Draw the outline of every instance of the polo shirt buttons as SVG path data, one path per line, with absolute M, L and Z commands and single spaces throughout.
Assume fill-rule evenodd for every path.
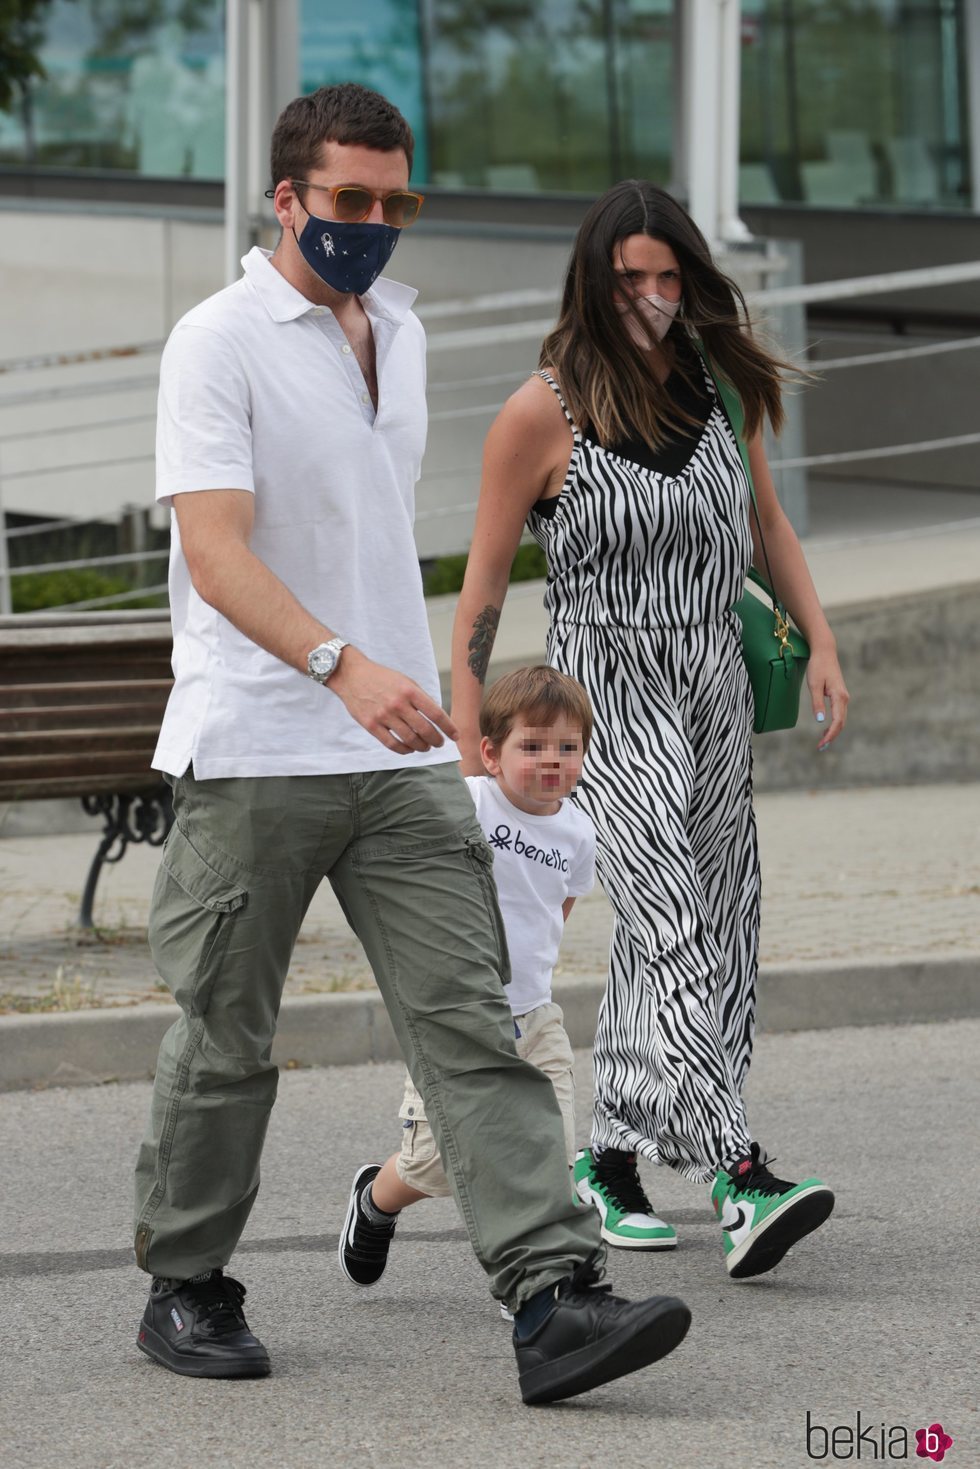
M 367 404 L 371 401 L 369 393 L 362 393 L 361 398 L 362 403 Z
M 321 317 L 326 313 L 326 308 L 322 306 L 314 306 L 312 310 L 312 314 L 317 317 Z
M 351 349 L 350 345 L 345 343 L 340 350 L 346 355 L 350 355 L 352 349 Z

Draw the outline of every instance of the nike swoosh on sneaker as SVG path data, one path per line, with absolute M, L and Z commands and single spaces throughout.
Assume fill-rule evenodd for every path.
M 724 1232 L 733 1233 L 742 1228 L 746 1219 L 745 1213 L 741 1206 L 737 1206 L 736 1217 L 729 1223 L 723 1224 L 722 1228 Z

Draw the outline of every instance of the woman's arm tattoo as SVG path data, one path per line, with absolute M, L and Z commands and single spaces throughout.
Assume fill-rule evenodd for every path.
M 482 686 L 485 682 L 488 667 L 500 618 L 500 609 L 488 604 L 473 622 L 473 632 L 468 644 L 468 668 Z

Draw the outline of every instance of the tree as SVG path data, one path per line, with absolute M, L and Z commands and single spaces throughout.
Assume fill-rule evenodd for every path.
M 0 111 L 11 112 L 21 106 L 33 79 L 45 77 L 45 70 L 38 54 L 46 36 L 46 23 L 52 0 L 0 0 Z
M 206 28 L 216 12 L 215 0 L 180 0 L 175 6 L 167 0 L 90 0 L 90 10 L 96 38 L 93 52 L 99 55 L 123 55 L 140 48 L 158 27 L 169 21 L 177 23 L 187 32 Z

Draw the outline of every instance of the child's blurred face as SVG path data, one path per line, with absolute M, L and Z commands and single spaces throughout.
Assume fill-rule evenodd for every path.
M 562 799 L 570 794 L 580 775 L 584 756 L 582 728 L 562 717 L 549 726 L 530 725 L 519 716 L 499 748 L 485 738 L 481 742 L 481 753 L 486 770 L 496 779 L 505 796 L 519 809 L 532 814 L 556 814 Z

